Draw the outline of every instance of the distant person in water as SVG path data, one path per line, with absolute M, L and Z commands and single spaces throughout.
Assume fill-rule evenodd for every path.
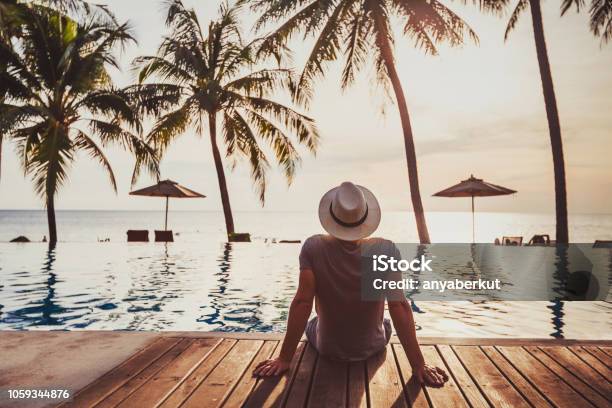
M 392 242 L 381 238 L 368 238 L 378 227 L 382 215 L 376 197 L 367 189 L 349 182 L 345 182 L 324 195 L 320 202 L 319 213 L 320 222 L 329 235 L 316 235 L 305 240 L 299 258 L 300 272 L 298 289 L 290 307 L 286 333 L 279 357 L 261 362 L 254 371 L 254 375 L 263 377 L 283 374 L 289 367 L 303 333 L 320 354 L 327 358 L 344 361 L 355 361 L 364 360 L 386 348 L 392 334 L 391 321 L 384 319 L 385 299 L 397 334 L 408 358 L 414 374 L 424 384 L 441 387 L 448 378 L 444 370 L 426 364 L 417 341 L 414 321 L 410 304 L 404 296 L 382 298 L 377 301 L 362 301 L 361 286 L 361 255 L 363 250 L 372 247 L 395 254 L 400 253 Z M 317 317 L 308 321 L 314 301 Z

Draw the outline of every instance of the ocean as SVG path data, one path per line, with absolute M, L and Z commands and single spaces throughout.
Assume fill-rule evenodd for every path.
M 95 242 L 109 238 L 111 242 L 125 242 L 127 229 L 163 229 L 165 214 L 161 211 L 79 211 L 57 211 L 58 234 L 60 242 Z M 311 235 L 322 232 L 316 212 L 277 212 L 260 211 L 256 212 L 238 212 L 234 214 L 237 232 L 250 232 L 254 240 L 277 239 L 302 240 Z M 523 236 L 526 241 L 535 234 L 549 234 L 553 236 L 555 231 L 554 216 L 546 214 L 494 213 L 476 213 L 476 241 L 490 243 L 503 236 Z M 175 231 L 177 244 L 191 242 L 205 245 L 223 242 L 226 236 L 222 212 L 170 211 L 169 215 L 169 229 Z M 0 210 L 0 242 L 6 242 L 22 234 L 33 241 L 40 241 L 47 233 L 46 213 L 42 211 Z M 426 214 L 432 242 L 443 243 L 472 242 L 472 220 L 470 212 L 437 212 Z M 571 242 L 588 243 L 598 239 L 612 239 L 612 214 L 593 214 L 589 215 L 571 215 L 569 220 Z M 387 238 L 397 242 L 418 242 L 413 215 L 409 212 L 389 212 L 383 214 L 381 223 L 375 235 Z
M 17 330 L 167 330 L 280 332 L 285 329 L 288 307 L 297 284 L 299 244 L 278 244 L 279 240 L 303 240 L 310 235 L 321 232 L 316 214 L 305 213 L 239 212 L 235 214 L 237 231 L 252 233 L 253 243 L 226 244 L 222 213 L 212 212 L 170 212 L 169 226 L 176 234 L 174 244 L 143 243 L 126 244 L 127 229 L 163 229 L 163 212 L 85 211 L 58 211 L 59 243 L 51 252 L 44 243 L 10 244 L 9 240 L 21 234 L 37 242 L 47 234 L 45 213 L 41 211 L 0 211 L 0 329 Z M 412 304 L 419 335 L 449 337 L 540 337 L 595 339 L 610 339 L 612 331 L 612 305 L 609 301 L 587 302 L 529 301 L 421 301 Z M 504 235 L 522 236 L 527 240 L 535 233 L 554 233 L 554 220 L 549 215 L 481 213 L 476 218 L 477 241 L 488 242 Z M 434 242 L 469 242 L 471 238 L 471 213 L 430 213 L 427 220 Z M 596 239 L 612 239 L 612 215 L 575 215 L 570 218 L 572 241 L 577 242 L 592 242 Z M 377 234 L 399 242 L 415 242 L 417 237 L 410 212 L 385 213 Z

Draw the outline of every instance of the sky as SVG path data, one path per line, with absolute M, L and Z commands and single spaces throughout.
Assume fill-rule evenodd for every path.
M 398 69 L 410 111 L 416 146 L 423 203 L 426 211 L 470 211 L 469 200 L 431 197 L 434 193 L 473 175 L 518 191 L 514 196 L 478 199 L 479 211 L 554 213 L 554 186 L 548 130 L 529 13 L 524 13 L 507 43 L 503 39 L 507 16 L 500 18 L 479 14 L 475 8 L 452 4 L 452 8 L 470 24 L 480 37 L 479 45 L 467 44 L 460 48 L 439 47 L 439 56 L 427 56 L 397 29 L 395 47 Z M 383 210 L 411 210 L 401 126 L 395 105 L 375 86 L 371 69 L 366 69 L 351 88 L 343 92 L 339 85 L 341 61 L 331 65 L 327 76 L 317 82 L 314 98 L 308 110 L 300 109 L 316 120 L 322 139 L 316 157 L 301 149 L 303 160 L 293 184 L 289 187 L 276 166 L 270 172 L 264 211 L 315 211 L 323 193 L 346 179 L 368 187 L 377 195 Z M 570 214 L 612 212 L 612 126 L 612 44 L 603 45 L 588 32 L 587 15 L 570 12 L 561 19 L 558 1 L 543 1 L 544 26 L 559 109 L 564 142 Z M 160 200 L 129 196 L 132 159 L 125 153 L 115 149 L 106 150 L 118 181 L 118 194 L 114 193 L 103 170 L 83 156 L 78 158 L 56 200 L 57 209 L 158 210 L 164 205 Z M 161 168 L 162 177 L 174 180 L 208 196 L 203 200 L 174 200 L 173 209 L 218 211 L 221 205 L 208 135 L 197 136 L 191 129 L 178 139 L 165 156 Z M 121 21 L 130 20 L 138 43 L 121 53 L 122 72 L 112 72 L 117 85 L 129 85 L 135 80 L 129 64 L 138 55 L 154 55 L 165 31 L 163 3 L 151 0 L 103 0 Z M 0 209 L 43 209 L 42 200 L 34 194 L 31 181 L 24 176 L 11 143 L 4 143 L 0 187 Z M 240 211 L 262 211 L 251 181 L 247 163 L 240 163 L 233 172 L 226 166 L 232 209 Z M 189 0 L 185 3 L 195 8 L 203 25 L 217 15 L 218 0 Z M 295 38 L 290 45 L 295 54 L 294 68 L 299 69 L 312 44 L 312 39 Z M 251 37 L 255 15 L 245 10 L 242 15 L 245 37 Z M 145 187 L 154 181 L 143 176 L 135 187 Z

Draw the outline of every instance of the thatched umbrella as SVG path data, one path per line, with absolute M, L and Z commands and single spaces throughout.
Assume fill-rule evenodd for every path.
M 164 231 L 167 230 L 168 211 L 169 199 L 170 197 L 175 198 L 205 198 L 206 196 L 192 190 L 181 185 L 176 182 L 169 180 L 165 180 L 159 182 L 155 185 L 128 193 L 131 195 L 154 197 L 165 197 L 166 199 Z
M 472 221 L 472 228 L 473 242 L 475 241 L 474 210 L 474 197 L 482 197 L 506 195 L 514 194 L 517 191 L 486 182 L 471 175 L 469 179 L 464 180 L 457 184 L 436 193 L 432 196 L 443 197 L 471 197 Z

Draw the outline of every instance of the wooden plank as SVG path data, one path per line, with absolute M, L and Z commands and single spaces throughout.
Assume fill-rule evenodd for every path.
M 609 355 L 601 348 L 600 347 L 586 346 L 587 347 L 582 347 L 594 356 L 608 368 L 612 368 L 612 357 Z
M 371 357 L 367 361 L 367 370 L 370 404 L 371 408 L 404 407 L 408 406 L 404 393 L 402 381 L 399 373 L 399 369 L 396 363 L 391 345 L 388 345 L 385 350 Z
M 599 348 L 610 357 L 612 357 L 612 346 L 600 346 Z
M 529 382 L 539 390 L 550 402 L 558 407 L 566 407 L 570 408 L 592 406 L 591 404 L 539 361 L 524 349 L 516 346 L 501 346 L 497 348 L 506 359 L 519 371 L 527 378 Z
M 93 406 L 99 402 L 130 379 L 139 373 L 178 343 L 181 339 L 171 338 L 159 338 L 150 345 L 142 350 L 136 353 L 124 362 L 76 394 L 72 400 L 68 401 L 60 406 L 65 408 L 72 407 L 76 407 Z
M 592 354 L 591 348 L 587 347 L 569 347 L 569 349 L 605 378 L 609 379 L 612 378 L 612 371 L 605 361 L 603 362 Z
M 540 349 L 551 358 L 567 369 L 573 374 L 592 388 L 599 392 L 603 397 L 612 396 L 612 384 L 604 377 L 567 348 L 563 347 L 541 347 Z
M 190 346 L 193 340 L 189 339 L 183 339 L 171 349 L 139 373 L 109 395 L 96 405 L 96 408 L 104 408 L 115 407 L 137 390 L 180 355 L 184 351 Z
M 232 393 L 228 397 L 222 405 L 226 407 L 237 407 L 242 406 L 255 386 L 257 378 L 252 375 L 253 371 L 261 361 L 269 359 L 276 347 L 280 347 L 278 341 L 265 341 L 265 342 L 245 372 L 237 383 Z
M 296 351 L 289 370 L 284 375 L 280 376 L 262 378 L 258 380 L 251 394 L 243 407 L 280 407 L 287 398 L 294 377 L 301 360 L 302 354 L 305 348 L 305 343 L 301 342 Z M 277 347 L 273 355 L 275 358 L 280 352 L 282 347 Z
M 400 375 L 404 390 L 406 399 L 409 401 L 409 406 L 416 408 L 423 408 L 430 407 L 426 397 L 424 389 L 419 380 L 415 377 L 413 377 L 412 368 L 401 344 L 395 344 L 393 348 L 399 369 Z
M 189 372 L 191 368 L 198 365 L 217 344 L 222 341 L 219 339 L 195 339 L 186 350 L 181 353 L 178 357 L 150 379 L 141 387 L 117 406 L 122 408 L 137 407 L 152 407 L 162 400 L 164 396 L 178 384 L 185 375 Z
M 568 384 L 585 398 L 598 407 L 608 407 L 609 405 L 608 401 L 597 392 L 583 382 L 560 364 L 545 353 L 539 348 L 535 346 L 528 346 L 524 348 L 535 357 L 543 364 L 565 381 Z
M 426 363 L 433 366 L 437 366 L 446 370 L 449 378 L 443 387 L 438 388 L 432 387 L 427 387 L 426 392 L 433 407 L 447 407 L 451 406 L 456 407 L 467 407 L 468 403 L 461 392 L 457 381 L 464 385 L 474 400 L 477 400 L 477 388 L 473 385 L 469 385 L 469 377 L 453 353 L 451 357 L 452 350 L 444 348 L 442 349 L 445 353 L 444 358 L 448 358 L 452 365 L 445 365 L 445 362 L 434 346 L 422 346 L 421 349 Z
M 345 408 L 347 401 L 347 382 L 348 366 L 346 362 L 333 361 L 324 357 L 319 357 L 316 367 L 308 401 L 308 407 L 317 408 Z
M 499 345 L 504 346 L 546 345 L 557 346 L 569 346 L 582 345 L 607 347 L 612 351 L 612 341 L 608 340 L 587 340 L 565 339 L 539 338 L 477 338 L 455 337 L 418 337 L 419 344 L 424 345 L 462 345 L 493 346 Z M 399 339 L 395 335 L 390 339 L 393 344 L 399 343 Z
M 611 350 L 612 344 L 612 340 L 566 339 L 536 338 L 477 338 L 455 337 L 446 337 L 418 336 L 419 343 L 423 345 L 437 345 L 441 344 L 456 345 L 556 345 L 560 346 L 579 345 L 583 345 L 607 347 Z M 159 334 L 166 337 L 194 338 L 214 338 L 259 340 L 278 341 L 284 339 L 284 334 L 280 333 L 256 333 L 234 332 L 211 332 L 175 331 L 168 331 Z M 390 342 L 393 344 L 399 344 L 399 340 L 396 335 L 392 335 Z M 301 341 L 306 341 L 305 336 Z
M 221 341 L 204 360 L 187 375 L 166 395 L 158 407 L 173 408 L 180 406 L 184 400 L 188 398 L 195 389 L 207 378 L 210 373 L 231 349 L 236 344 L 237 340 L 231 339 L 226 339 Z
M 239 340 L 237 344 L 232 348 L 210 374 L 181 406 L 181 408 L 208 407 L 218 407 L 232 391 L 235 385 L 243 374 L 263 344 L 262 340 Z
M 303 354 L 292 384 L 290 391 L 287 395 L 285 403 L 285 407 L 304 407 L 307 401 L 315 369 L 318 359 L 318 354 L 312 345 L 306 343 Z
M 349 363 L 348 375 L 347 406 L 349 408 L 367 408 L 367 397 L 365 377 L 366 371 L 365 362 L 361 361 Z
M 497 368 L 513 385 L 530 404 L 536 408 L 543 408 L 552 407 L 552 405 L 540 394 L 538 390 L 531 385 L 515 368 L 515 367 L 504 358 L 494 346 L 482 346 L 481 348 L 490 360 Z
M 453 346 L 453 349 L 485 397 L 493 407 L 530 407 L 530 405 L 487 357 L 479 347 L 475 346 Z
M 457 357 L 450 345 L 439 345 L 437 348 L 448 369 L 447 370 L 449 377 L 452 377 L 466 400 L 470 403 L 472 407 L 490 407 L 486 399 L 482 394 L 470 375 Z M 442 368 L 445 368 L 445 366 L 437 364 Z M 466 346 L 469 347 L 478 347 L 476 346 Z

